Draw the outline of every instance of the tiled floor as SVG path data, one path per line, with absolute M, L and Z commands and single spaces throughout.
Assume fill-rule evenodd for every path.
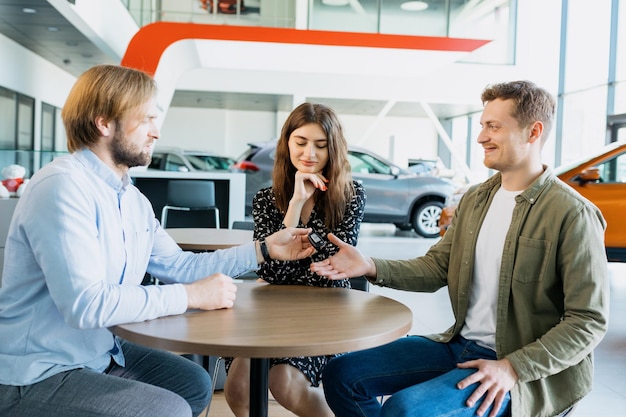
M 595 352 L 595 379 L 593 391 L 581 401 L 573 414 L 573 417 L 620 417 L 626 415 L 626 264 L 610 264 L 612 282 L 611 291 L 611 315 L 608 333 Z M 363 224 L 358 246 L 365 254 L 391 259 L 405 259 L 423 254 L 437 240 L 418 237 L 414 232 L 399 232 L 391 225 Z M 452 315 L 445 288 L 433 294 L 411 293 L 370 286 L 370 291 L 393 298 L 407 305 L 414 313 L 414 322 L 411 333 L 418 334 L 435 333 L 446 329 L 452 322 Z M 210 416 L 231 416 L 223 398 L 223 393 L 216 393 L 211 409 Z M 294 416 L 270 400 L 269 417 L 286 417 Z

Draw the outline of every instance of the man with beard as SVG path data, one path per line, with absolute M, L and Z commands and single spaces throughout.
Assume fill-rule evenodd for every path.
M 211 400 L 211 383 L 208 372 L 193 362 L 172 353 L 146 348 L 115 337 L 107 328 L 115 325 L 183 313 L 188 309 L 216 309 L 233 307 L 236 296 L 236 286 L 230 277 L 258 267 L 265 259 L 260 247 L 265 244 L 272 259 L 288 260 L 309 257 L 314 251 L 305 238 L 309 229 L 286 228 L 264 239 L 224 251 L 197 254 L 182 251 L 160 226 L 149 202 L 131 183 L 128 173 L 130 167 L 149 164 L 152 145 L 160 134 L 155 122 L 157 113 L 155 81 L 143 72 L 118 66 L 102 65 L 90 69 L 80 77 L 70 92 L 62 112 L 70 155 L 56 159 L 34 175 L 15 209 L 6 243 L 2 286 L 0 290 L 0 402 L 0 416 L 150 416 L 198 416 Z M 141 286 L 146 272 L 171 285 Z

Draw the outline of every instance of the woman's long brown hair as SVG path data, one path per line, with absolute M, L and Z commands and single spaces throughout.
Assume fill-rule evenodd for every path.
M 289 138 L 293 131 L 307 124 L 314 123 L 319 125 L 324 132 L 328 141 L 328 148 L 329 160 L 322 173 L 329 180 L 327 191 L 316 190 L 314 197 L 316 210 L 322 214 L 326 226 L 331 230 L 342 222 L 347 203 L 354 197 L 354 189 L 348 155 L 348 146 L 341 126 L 336 115 L 332 109 L 323 105 L 306 102 L 295 108 L 288 117 L 284 124 L 277 144 L 273 174 L 273 188 L 276 199 L 277 208 L 282 212 L 286 212 L 294 190 L 294 184 L 296 169 L 291 162 L 288 144 Z

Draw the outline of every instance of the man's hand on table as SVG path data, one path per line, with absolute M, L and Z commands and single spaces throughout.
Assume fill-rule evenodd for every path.
M 188 309 L 193 309 L 212 310 L 224 308 L 229 308 L 233 307 L 236 296 L 237 287 L 231 277 L 220 273 L 217 273 L 189 284 L 185 284 L 185 288 L 187 292 L 188 300 Z

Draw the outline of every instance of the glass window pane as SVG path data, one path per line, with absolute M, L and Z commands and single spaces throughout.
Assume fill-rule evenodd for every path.
M 380 33 L 416 35 L 425 36 L 448 36 L 448 13 L 449 1 L 433 2 L 429 4 L 427 9 L 423 10 L 405 10 L 401 7 L 404 1 L 392 0 L 382 0 L 382 4 L 380 20 Z
M 52 160 L 54 155 L 55 125 L 55 116 L 56 108 L 53 106 L 42 102 L 41 129 L 41 143 L 40 162 L 40 166 L 43 166 Z
M 626 81 L 622 81 L 615 84 L 615 91 L 614 114 L 621 114 L 626 113 Z
M 17 148 L 21 150 L 33 150 L 34 142 L 34 99 L 20 95 L 18 97 L 18 131 Z
M 18 113 L 17 117 L 18 125 L 17 147 L 18 151 L 16 157 L 16 163 L 26 168 L 26 177 L 30 177 L 34 172 L 34 156 L 32 151 L 34 148 L 34 107 L 35 99 L 18 94 Z
M 578 1 L 569 1 L 567 29 L 565 90 L 568 91 L 584 89 L 607 83 L 610 41 L 610 27 L 611 1 L 601 1 L 593 3 L 593 7 L 589 7 L 589 3 Z
M 16 94 L 10 90 L 0 87 L 0 149 L 15 149 L 16 145 L 15 141 L 16 133 Z
M 606 108 L 607 86 L 603 86 L 580 92 L 566 95 L 564 99 L 562 137 L 562 153 L 561 164 L 568 164 L 594 152 L 605 145 L 606 137 Z
M 55 112 L 55 137 L 54 150 L 58 152 L 67 152 L 67 138 L 65 129 L 64 124 L 61 117 L 61 111 L 59 110 Z
M 374 33 L 378 32 L 378 1 L 368 2 L 364 4 L 358 1 L 340 0 L 311 0 L 309 16 L 309 29 L 337 31 L 360 32 L 369 32 Z
M 502 2 L 502 4 L 492 8 L 481 7 L 469 8 L 467 3 L 451 10 L 450 27 L 448 36 L 453 37 L 475 39 L 489 39 L 493 41 L 466 57 L 461 61 L 488 64 L 513 64 L 515 59 L 516 17 L 510 6 L 510 2 Z
M 51 151 L 54 149 L 55 119 L 55 107 L 45 103 L 42 103 L 42 111 L 41 134 L 41 151 Z
M 626 82 L 626 4 L 620 1 L 617 30 L 616 66 L 616 81 Z M 620 100 L 616 100 L 616 106 L 619 105 L 626 106 L 626 97 L 623 92 L 621 102 L 620 104 Z M 616 113 L 624 113 L 626 110 L 616 111 Z M 622 89 L 626 89 L 626 86 L 622 85 Z
M 617 141 L 626 141 L 626 127 L 622 128 L 620 128 L 617 132 Z

